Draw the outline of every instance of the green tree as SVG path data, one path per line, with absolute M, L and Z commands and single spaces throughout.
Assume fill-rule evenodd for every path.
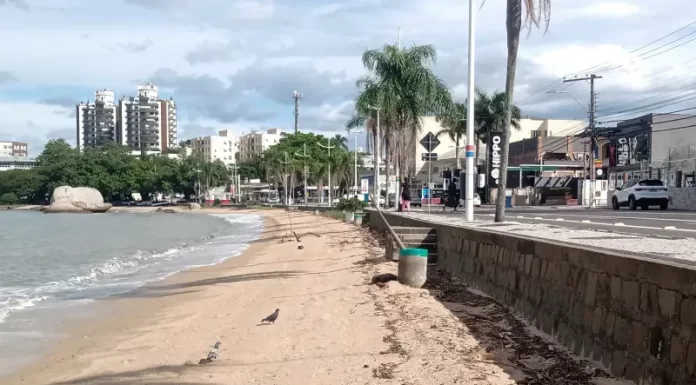
M 437 116 L 437 119 L 443 127 L 435 136 L 448 135 L 451 140 L 455 142 L 455 160 L 457 169 L 461 169 L 460 158 L 460 143 L 461 139 L 466 137 L 467 127 L 466 121 L 467 113 L 467 103 L 455 102 L 443 113 Z
M 393 45 L 385 45 L 382 50 L 366 50 L 362 58 L 363 65 L 371 74 L 356 82 L 361 91 L 356 101 L 356 109 L 354 117 L 347 123 L 348 129 L 365 124 L 368 119 L 376 122 L 376 112 L 373 107 L 380 108 L 380 136 L 384 146 L 387 186 L 389 190 L 390 169 L 392 161 L 397 160 L 397 170 L 402 174 L 406 169 L 406 165 L 411 163 L 421 127 L 421 117 L 427 114 L 440 114 L 452 104 L 450 93 L 444 82 L 435 75 L 429 65 L 436 63 L 437 53 L 432 45 L 415 46 L 403 49 Z
M 12 205 L 13 204 L 17 204 L 19 201 L 19 199 L 14 193 L 10 192 L 9 193 L 5 193 L 1 195 L 0 196 L 0 204 L 8 204 Z
M 514 86 L 521 28 L 527 28 L 538 27 L 542 21 L 547 29 L 550 22 L 551 8 L 551 0 L 507 0 L 506 17 L 507 45 L 508 49 L 505 92 L 507 101 L 514 101 Z M 509 150 L 510 128 L 513 117 L 513 104 L 508 102 L 503 126 L 504 130 L 502 143 L 500 176 L 495 216 L 495 222 L 503 222 L 505 218 L 505 203 Z M 525 22 L 523 23 L 523 13 Z
M 346 151 L 348 151 L 349 148 L 348 143 L 348 138 L 339 134 L 337 134 L 332 138 L 332 142 L 336 144 L 336 146 Z

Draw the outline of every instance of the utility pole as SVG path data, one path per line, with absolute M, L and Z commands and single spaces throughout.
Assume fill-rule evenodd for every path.
M 328 205 L 329 203 L 329 207 L 332 207 L 332 194 L 331 173 L 331 161 L 330 150 L 336 146 L 331 146 L 331 138 L 327 138 L 327 141 L 328 145 L 326 145 L 326 146 L 319 142 L 318 143 L 319 146 L 328 150 L 328 175 L 329 193 L 329 197 L 328 195 L 329 200 Z
M 293 91 L 294 107 L 294 132 L 298 134 L 299 108 L 299 101 L 303 96 L 303 94 L 296 91 Z
M 197 185 L 198 189 L 197 200 L 200 205 L 201 202 L 201 194 L 200 189 L 201 191 L 200 180 L 200 173 L 203 171 L 199 168 L 194 169 L 196 170 L 192 170 L 197 173 Z
M 596 113 L 596 102 L 595 79 L 601 79 L 602 77 L 595 74 L 590 74 L 583 77 L 575 77 L 571 79 L 563 79 L 564 83 L 579 81 L 590 81 L 589 131 L 590 141 L 590 150 L 591 158 L 589 163 L 590 171 L 590 197 L 589 208 L 595 208 L 595 196 L 596 174 L 596 170 L 594 162 L 595 158 L 595 154 L 597 151 L 597 137 L 595 117 Z

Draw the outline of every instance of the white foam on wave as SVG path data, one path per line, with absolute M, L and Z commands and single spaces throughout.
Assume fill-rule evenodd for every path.
M 68 292 L 76 292 L 99 286 L 107 290 L 112 287 L 123 286 L 137 287 L 149 282 L 163 279 L 179 271 L 189 268 L 213 265 L 240 254 L 247 248 L 250 242 L 258 238 L 263 223 L 260 216 L 245 214 L 215 214 L 211 216 L 220 217 L 230 224 L 242 225 L 244 230 L 240 233 L 220 235 L 212 234 L 202 238 L 202 243 L 191 245 L 185 243 L 180 246 L 158 253 L 137 251 L 127 256 L 113 258 L 97 266 L 91 267 L 88 274 L 75 276 L 63 281 L 55 281 L 33 288 L 24 288 L 0 287 L 0 324 L 4 321 L 10 313 L 32 307 L 43 301 Z M 161 262 L 176 264 L 162 270 L 137 279 L 127 274 L 135 274 Z

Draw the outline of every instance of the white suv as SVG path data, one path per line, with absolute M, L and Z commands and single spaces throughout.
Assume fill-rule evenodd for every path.
M 634 211 L 638 206 L 644 210 L 646 210 L 651 206 L 659 205 L 661 210 L 667 210 L 670 196 L 668 190 L 660 180 L 652 179 L 643 180 L 635 179 L 628 182 L 616 190 L 612 198 L 612 206 L 614 210 L 618 210 L 622 206 L 627 206 Z

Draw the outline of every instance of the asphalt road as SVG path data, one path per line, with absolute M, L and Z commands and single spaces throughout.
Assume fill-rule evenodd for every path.
M 581 229 L 591 229 L 623 233 L 638 234 L 663 238 L 696 238 L 696 212 L 686 212 L 670 210 L 664 211 L 657 209 L 644 211 L 640 210 L 633 211 L 623 208 L 617 211 L 607 208 L 588 209 L 584 208 L 515 208 L 506 210 L 506 220 L 524 223 L 540 223 L 557 226 Z M 475 219 L 484 220 L 492 220 L 495 211 L 494 207 L 475 207 Z M 442 206 L 435 206 L 431 208 L 432 215 L 456 215 L 464 217 L 464 209 L 460 207 L 456 213 L 448 209 L 443 213 Z M 427 212 L 427 206 L 416 210 L 422 212 Z

